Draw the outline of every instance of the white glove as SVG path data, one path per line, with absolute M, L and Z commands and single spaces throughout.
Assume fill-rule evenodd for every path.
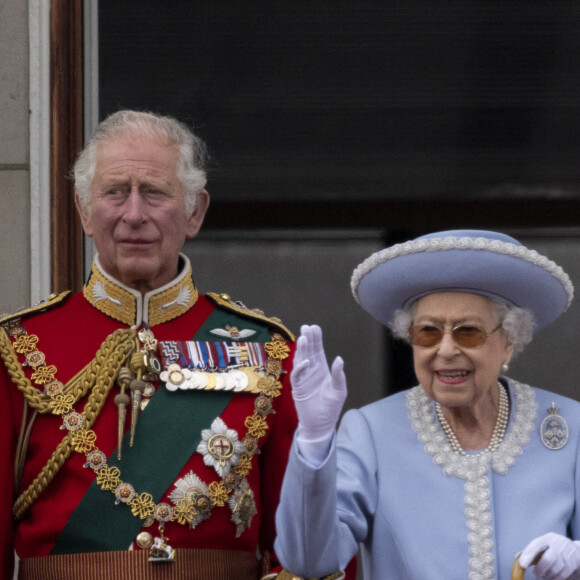
M 521 554 L 519 560 L 520 565 L 524 568 L 528 568 L 539 553 L 544 551 L 534 569 L 534 575 L 539 578 L 550 580 L 565 580 L 569 578 L 580 578 L 580 543 L 571 540 L 561 535 L 553 533 L 548 533 L 531 541 Z
M 322 330 L 317 326 L 301 326 L 301 335 L 298 339 L 291 376 L 292 392 L 299 420 L 297 439 L 299 450 L 306 460 L 317 467 L 322 463 L 327 455 L 338 419 L 347 394 L 346 379 L 343 370 L 343 359 L 336 357 L 330 370 L 327 362 L 322 340 Z

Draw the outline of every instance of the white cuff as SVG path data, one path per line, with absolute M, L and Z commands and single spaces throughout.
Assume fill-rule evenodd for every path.
M 298 428 L 296 439 L 297 447 L 300 454 L 309 464 L 316 468 L 320 467 L 324 463 L 328 456 L 331 446 L 332 441 L 334 434 L 334 430 L 317 439 L 304 438 L 301 433 L 299 426 Z

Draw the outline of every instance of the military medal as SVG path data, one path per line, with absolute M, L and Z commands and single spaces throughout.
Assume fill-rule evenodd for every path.
M 224 379 L 224 389 L 227 391 L 236 390 L 238 383 L 236 376 L 238 373 L 243 375 L 243 373 L 239 373 L 239 371 L 234 370 L 225 374 Z
M 192 381 L 192 388 L 197 389 L 205 389 L 207 386 L 209 381 L 207 373 L 200 371 L 196 371 L 198 372 L 193 372 Z
M 203 482 L 203 481 L 191 471 L 189 473 L 175 482 L 175 488 L 168 496 L 176 506 L 182 505 L 184 501 L 192 504 L 194 508 L 189 526 L 193 529 L 201 522 L 209 518 L 211 514 L 211 510 L 213 506 L 210 497 L 210 493 L 209 486 Z
M 165 370 L 160 373 L 160 378 L 165 384 L 166 389 L 171 392 L 182 390 L 221 390 L 239 392 L 247 390 L 256 393 L 257 381 L 262 375 L 258 374 L 259 367 L 230 368 L 213 372 L 196 369 L 191 370 L 173 362 Z
M 215 390 L 222 390 L 226 389 L 226 382 L 225 378 L 224 373 L 216 373 L 218 374 L 214 374 L 214 375 L 216 379 Z
M 183 369 L 177 364 L 171 364 L 166 371 L 162 371 L 160 374 L 160 379 L 165 382 L 166 390 L 173 391 L 180 389 L 185 390 L 191 388 L 192 373 L 188 368 Z
M 216 387 L 217 381 L 217 375 L 214 373 L 208 373 L 207 376 L 208 382 L 206 387 L 204 388 L 207 390 L 212 390 Z
M 147 380 L 145 382 L 145 389 L 143 393 L 144 397 L 148 398 L 152 397 L 155 392 L 155 388 L 153 384 Z
M 140 532 L 137 536 L 135 540 L 138 546 L 142 549 L 150 549 L 153 544 L 153 535 L 148 532 Z
M 240 536 L 244 530 L 250 527 L 253 516 L 257 514 L 257 509 L 253 492 L 250 488 L 246 479 L 244 478 L 237 489 L 230 497 L 228 501 L 232 514 L 231 520 L 235 523 L 237 528 L 236 533 L 236 537 Z
M 236 431 L 228 428 L 221 418 L 218 417 L 213 421 L 210 429 L 204 429 L 202 432 L 202 439 L 197 448 L 197 452 L 203 455 L 205 464 L 214 468 L 219 475 L 223 478 L 230 472 L 231 468 L 239 463 L 239 455 L 244 452 L 245 448 L 242 442 L 238 440 L 238 435 Z
M 567 422 L 563 417 L 559 415 L 560 410 L 553 402 L 551 407 L 547 409 L 547 415 L 543 420 L 540 427 L 540 433 L 542 442 L 548 449 L 555 450 L 563 448 L 566 444 L 568 440 L 569 434 Z
M 163 371 L 159 375 L 168 390 L 173 392 L 179 390 L 221 390 L 237 392 L 247 391 L 258 392 L 257 383 L 264 369 L 269 373 L 279 376 L 281 372 L 281 365 L 277 360 L 269 359 L 265 347 L 262 343 L 237 342 L 233 344 L 224 342 L 174 341 L 161 341 L 159 344 Z

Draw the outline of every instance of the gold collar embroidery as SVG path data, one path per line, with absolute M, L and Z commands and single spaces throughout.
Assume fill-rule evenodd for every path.
M 139 292 L 122 284 L 105 272 L 100 264 L 98 254 L 94 258 L 91 275 L 84 287 L 83 292 L 85 299 L 100 311 L 112 318 L 130 326 L 146 324 L 151 327 L 167 322 L 183 314 L 193 307 L 198 298 L 198 292 L 192 281 L 192 268 L 186 255 L 180 254 L 183 265 L 181 272 L 173 281 L 166 285 L 143 295 Z

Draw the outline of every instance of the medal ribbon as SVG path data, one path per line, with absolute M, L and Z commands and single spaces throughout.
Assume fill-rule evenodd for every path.
M 162 367 L 166 369 L 172 364 L 179 364 L 182 368 L 197 369 L 214 369 L 218 368 L 223 369 L 240 366 L 263 366 L 268 358 L 263 344 L 254 342 L 238 342 L 230 343 L 226 342 L 186 341 L 159 341 Z

